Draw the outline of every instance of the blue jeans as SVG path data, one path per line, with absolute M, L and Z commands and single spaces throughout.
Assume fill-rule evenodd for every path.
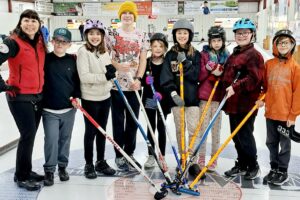
M 59 167 L 67 167 L 70 149 L 70 142 L 74 123 L 75 117 L 76 109 L 74 109 L 62 114 L 57 114 L 45 111 L 42 112 L 44 130 L 45 134 L 44 141 L 45 142 L 44 147 L 45 161 L 44 168 L 45 172 L 55 172 L 56 167 L 57 163 Z

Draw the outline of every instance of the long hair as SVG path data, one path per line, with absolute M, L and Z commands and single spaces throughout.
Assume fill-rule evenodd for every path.
M 85 38 L 86 42 L 85 46 L 87 50 L 91 52 L 95 52 L 97 55 L 98 51 L 100 54 L 104 54 L 106 51 L 105 47 L 104 34 L 101 30 L 100 33 L 101 37 L 101 41 L 100 44 L 96 47 L 91 44 L 88 40 L 88 32 L 91 30 L 93 29 L 91 29 L 85 32 Z
M 16 35 L 22 39 L 23 40 L 28 41 L 29 39 L 28 35 L 25 33 L 23 31 L 21 27 L 21 22 L 24 17 L 31 19 L 36 19 L 39 23 L 39 28 L 37 32 L 34 37 L 34 41 L 37 43 L 40 37 L 42 37 L 41 26 L 41 21 L 38 14 L 35 10 L 28 9 L 24 11 L 23 11 L 20 16 L 18 23 L 14 30 L 13 29 L 12 34 Z M 44 40 L 41 41 L 43 41 L 43 45 L 46 52 L 47 52 L 47 48 Z
M 183 51 L 180 49 L 186 49 L 187 51 L 187 56 L 194 56 L 196 50 L 192 45 L 191 43 L 187 43 L 184 48 L 180 47 L 178 43 L 175 43 L 173 47 L 172 45 L 171 51 L 172 50 L 176 52 Z

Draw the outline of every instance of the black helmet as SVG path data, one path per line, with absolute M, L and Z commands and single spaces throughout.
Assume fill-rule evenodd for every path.
M 160 40 L 161 41 L 165 44 L 167 50 L 168 48 L 168 43 L 166 35 L 165 35 L 162 33 L 156 33 L 152 35 L 150 39 L 150 43 L 151 43 L 156 40 Z
M 209 39 L 220 38 L 225 41 L 226 39 L 226 33 L 224 29 L 222 28 L 224 27 L 216 26 L 212 26 L 208 31 L 208 37 Z
M 193 39 L 194 33 L 194 28 L 191 22 L 185 19 L 180 19 L 174 24 L 172 32 L 173 38 L 174 43 L 177 43 L 176 36 L 176 30 L 179 29 L 187 29 L 189 32 L 189 38 L 188 42 L 190 43 Z
M 289 37 L 292 41 L 294 45 L 293 50 L 292 48 L 291 53 L 292 55 L 295 49 L 296 43 L 295 37 L 294 39 L 293 35 L 292 31 L 291 31 L 287 29 L 283 29 L 281 30 L 280 30 L 276 32 L 272 42 L 273 42 L 274 45 L 274 43 L 280 36 L 284 36 Z

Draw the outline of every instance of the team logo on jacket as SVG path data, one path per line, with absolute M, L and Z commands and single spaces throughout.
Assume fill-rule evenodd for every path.
M 176 61 L 171 61 L 171 68 L 172 72 L 178 72 L 178 62 Z
M 7 45 L 5 44 L 0 44 L 0 53 L 2 53 L 7 54 L 9 51 L 9 49 Z

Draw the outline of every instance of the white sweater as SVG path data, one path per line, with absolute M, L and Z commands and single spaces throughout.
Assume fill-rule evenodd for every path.
M 106 99 L 110 97 L 110 91 L 112 87 L 112 82 L 107 80 L 105 76 L 106 70 L 105 66 L 112 63 L 109 55 L 106 51 L 104 54 L 96 54 L 89 51 L 83 46 L 79 48 L 77 58 L 77 66 L 80 79 L 80 86 L 82 95 L 82 99 L 86 100 L 95 101 L 101 101 Z

